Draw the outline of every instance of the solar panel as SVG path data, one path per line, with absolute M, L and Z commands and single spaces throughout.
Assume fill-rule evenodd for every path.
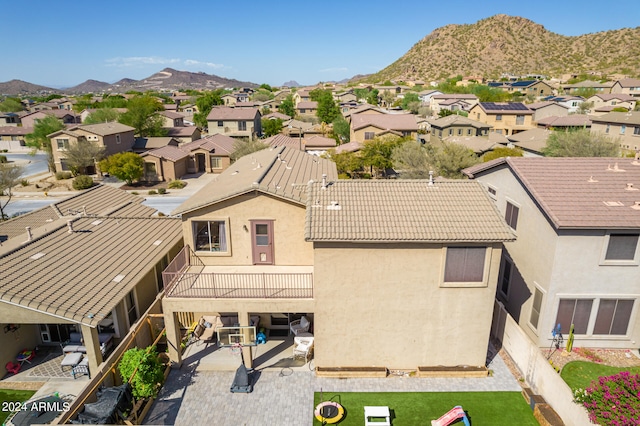
M 534 81 L 519 81 L 511 83 L 511 86 L 514 87 L 526 87 L 536 83 L 535 79 Z
M 492 110 L 511 111 L 525 111 L 529 110 L 525 105 L 519 102 L 508 103 L 481 102 L 482 108 L 488 111 Z

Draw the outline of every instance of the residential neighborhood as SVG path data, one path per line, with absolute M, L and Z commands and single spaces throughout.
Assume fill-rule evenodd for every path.
M 376 74 L 306 85 L 253 83 L 167 67 L 145 79 L 72 90 L 33 89 L 0 94 L 0 350 L 0 400 L 25 391 L 20 402 L 54 401 L 65 409 L 48 409 L 45 423 L 140 424 L 422 424 L 624 425 L 638 422 L 640 370 L 640 75 L 631 68 L 613 71 L 576 69 L 561 73 L 534 68 L 421 76 L 418 64 L 393 78 Z M 600 393 L 630 383 L 626 402 L 604 409 Z M 21 424 L 18 410 L 4 410 L 12 424 Z M 447 401 L 427 410 L 434 395 Z

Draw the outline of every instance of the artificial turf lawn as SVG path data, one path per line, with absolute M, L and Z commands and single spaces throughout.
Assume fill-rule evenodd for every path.
M 7 408 L 5 403 L 18 402 L 18 401 L 23 402 L 28 400 L 36 391 L 12 390 L 8 390 L 0 389 L 0 424 L 4 424 L 4 422 L 11 413 L 10 411 L 6 411 L 5 408 Z
M 632 374 L 640 374 L 640 367 L 632 367 L 628 368 L 620 367 L 614 367 L 586 361 L 571 361 L 564 366 L 561 371 L 561 377 L 569 386 L 573 390 L 580 388 L 585 389 L 595 380 L 602 376 L 607 376 L 614 375 L 622 371 L 628 371 Z
M 335 393 L 324 391 L 323 396 L 324 400 L 331 400 L 340 403 L 345 409 L 346 414 L 343 420 L 337 424 L 342 426 L 355 425 L 361 426 L 364 422 L 364 406 L 388 406 L 391 412 L 393 426 L 401 426 L 430 425 L 430 421 L 437 419 L 457 405 L 461 405 L 466 412 L 471 424 L 475 426 L 489 425 L 496 426 L 530 425 L 537 426 L 538 422 L 534 419 L 532 411 L 520 392 L 441 392 L 408 393 L 386 392 L 358 393 Z M 314 407 L 321 402 L 321 393 L 314 393 Z M 314 418 L 314 425 L 321 425 L 321 422 Z M 455 425 L 462 425 L 461 421 Z

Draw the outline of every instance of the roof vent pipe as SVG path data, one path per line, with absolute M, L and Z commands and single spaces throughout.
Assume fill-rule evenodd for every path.
M 83 215 L 86 217 L 87 215 L 86 210 L 86 206 L 82 206 Z
M 67 221 L 68 233 L 72 233 L 74 232 L 73 227 L 73 221 L 71 220 L 69 220 Z
M 429 186 L 433 186 L 434 184 L 433 176 L 434 172 L 433 171 L 429 171 L 429 180 L 428 184 Z
M 327 174 L 322 174 L 322 189 L 326 189 L 327 185 Z
M 31 229 L 32 228 L 28 226 L 26 227 L 27 237 L 27 241 L 31 241 L 33 239 Z

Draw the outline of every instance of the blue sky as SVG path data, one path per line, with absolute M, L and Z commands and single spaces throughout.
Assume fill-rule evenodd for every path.
M 0 73 L 0 82 L 17 79 L 52 87 L 69 87 L 91 79 L 112 83 L 123 78 L 143 79 L 166 67 L 189 71 L 200 71 L 238 80 L 279 85 L 290 79 L 305 84 L 349 78 L 357 74 L 374 73 L 391 64 L 434 29 L 449 24 L 470 24 L 499 13 L 524 17 L 544 26 L 547 30 L 564 35 L 577 35 L 640 25 L 640 0 L 566 2 L 543 0 L 531 2 L 461 0 L 453 2 L 416 0 L 379 1 L 328 0 L 324 1 L 199 1 L 123 1 L 62 3 L 48 0 L 27 0 L 20 4 L 27 12 L 15 18 L 4 15 L 5 45 Z

